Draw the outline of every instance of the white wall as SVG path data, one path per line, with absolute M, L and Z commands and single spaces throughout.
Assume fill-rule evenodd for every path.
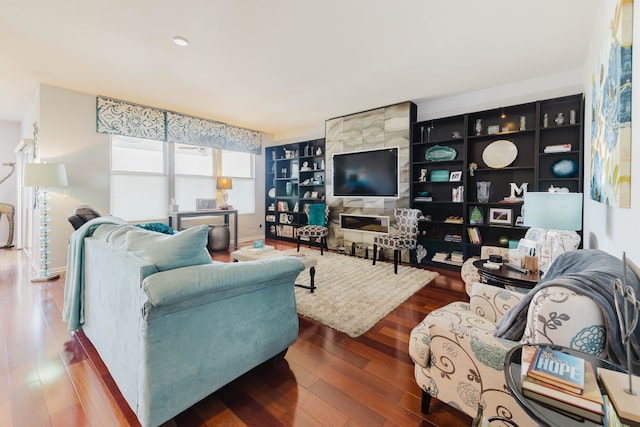
M 4 163 L 11 162 L 15 163 L 16 161 L 14 150 L 21 138 L 20 133 L 20 123 L 2 120 L 0 120 L 0 180 L 2 180 L 5 176 L 11 172 L 11 168 L 7 166 L 3 166 Z M 16 173 L 15 173 L 0 185 L 0 203 L 7 203 L 16 206 Z M 0 221 L 0 247 L 7 243 L 9 228 L 7 218 L 3 215 Z M 14 237 L 14 245 L 15 243 L 15 235 Z
M 585 192 L 585 220 L 584 229 L 585 247 L 601 249 L 619 257 L 626 251 L 629 258 L 639 265 L 640 261 L 640 239 L 638 221 L 640 217 L 640 87 L 640 81 L 636 79 L 640 58 L 638 53 L 634 51 L 633 64 L 633 72 L 634 78 L 632 94 L 632 133 L 631 182 L 631 209 L 623 209 L 610 207 L 598 202 L 590 200 L 590 148 L 591 135 L 589 126 L 585 126 L 585 149 L 584 168 L 585 180 L 584 186 Z M 599 56 L 609 28 L 609 22 L 617 2 L 613 0 L 606 0 L 598 4 L 600 7 L 594 27 L 583 74 L 583 83 L 585 95 L 585 124 L 591 123 L 591 84 L 592 75 L 599 60 Z M 637 24 L 640 23 L 640 8 L 634 6 L 634 46 L 640 45 L 640 31 Z
M 69 184 L 66 188 L 51 189 L 52 244 L 51 271 L 61 271 L 66 265 L 66 251 L 68 239 L 73 230 L 66 218 L 68 213 L 81 204 L 91 205 L 104 215 L 109 213 L 110 185 L 110 136 L 96 132 L 96 95 L 82 93 L 42 84 L 34 100 L 35 108 L 31 108 L 22 120 L 22 136 L 17 136 L 13 146 L 18 142 L 19 137 L 32 138 L 33 121 L 39 122 L 40 148 L 41 160 L 65 163 Z M 252 215 L 240 215 L 239 220 L 239 241 L 264 237 L 264 156 L 259 154 L 256 158 L 256 213 Z M 263 135 L 264 144 L 271 144 L 271 135 Z M 39 230 L 33 230 L 36 238 Z M 37 259 L 32 264 L 37 265 Z

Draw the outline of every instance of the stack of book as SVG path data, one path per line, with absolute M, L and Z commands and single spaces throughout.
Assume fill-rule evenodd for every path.
M 581 358 L 548 348 L 524 346 L 522 350 L 522 367 L 521 378 L 523 395 L 570 416 L 577 417 L 599 423 L 603 422 L 604 406 L 603 396 L 600 391 L 595 373 L 591 363 Z
M 464 261 L 463 254 L 462 252 L 458 251 L 452 251 L 450 257 L 451 262 L 457 265 L 462 265 Z
M 569 144 L 560 144 L 558 145 L 550 145 L 545 147 L 544 149 L 544 153 L 556 153 L 567 152 L 571 151 L 573 145 Z
M 450 253 L 448 252 L 436 252 L 432 258 L 432 261 L 437 262 L 444 262 L 448 261 L 450 257 Z

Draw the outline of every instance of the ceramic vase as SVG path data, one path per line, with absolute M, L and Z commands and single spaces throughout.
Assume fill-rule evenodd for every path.
M 481 119 L 477 119 L 475 123 L 475 129 L 476 135 L 481 135 L 482 129 L 483 128 L 482 121 Z
M 487 181 L 480 181 L 476 183 L 477 185 L 477 198 L 478 202 L 482 203 L 486 203 L 489 201 L 490 195 L 491 182 Z

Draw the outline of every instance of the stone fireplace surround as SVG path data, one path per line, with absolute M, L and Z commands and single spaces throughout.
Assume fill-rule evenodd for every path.
M 372 243 L 374 233 L 368 232 L 345 230 L 340 227 L 340 214 L 346 214 L 368 216 L 389 216 L 389 231 L 393 232 L 396 228 L 393 210 L 397 207 L 409 207 L 410 201 L 409 197 L 410 179 L 409 169 L 410 161 L 410 131 L 411 123 L 416 121 L 417 106 L 411 102 L 402 103 L 327 120 L 325 124 L 326 188 L 326 200 L 331 212 L 329 224 L 328 247 L 337 250 L 353 243 Z M 399 198 L 354 198 L 333 196 L 333 165 L 332 158 L 334 154 L 347 152 L 380 149 L 390 147 L 399 147 Z M 384 252 L 383 257 L 390 256 Z

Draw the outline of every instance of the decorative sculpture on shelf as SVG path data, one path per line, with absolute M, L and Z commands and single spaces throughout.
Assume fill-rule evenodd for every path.
M 5 203 L 0 203 L 0 218 L 1 220 L 2 214 L 6 215 L 9 225 L 9 232 L 7 242 L 4 246 L 0 246 L 0 250 L 1 249 L 13 248 L 13 241 L 15 222 L 14 224 L 15 210 L 15 206 L 11 204 Z M 11 167 L 11 171 L 3 178 L 0 181 L 0 185 L 6 181 L 15 171 L 15 163 L 11 162 L 7 162 L 2 165 Z

